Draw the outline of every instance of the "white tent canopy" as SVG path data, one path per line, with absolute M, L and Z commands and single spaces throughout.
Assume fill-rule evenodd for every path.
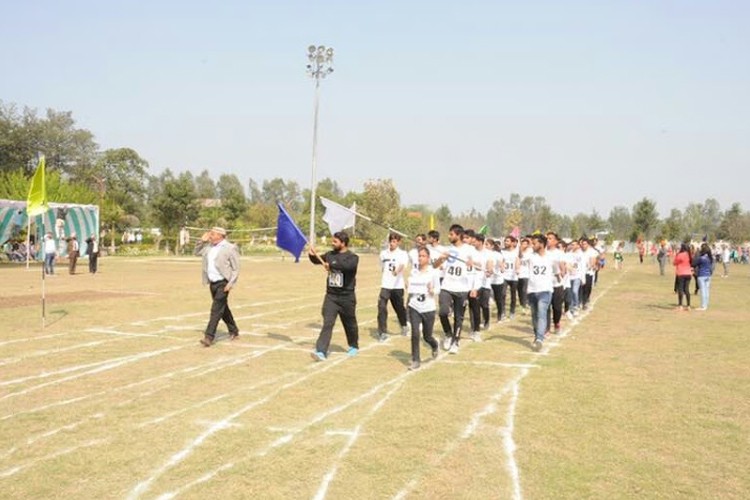
M 45 232 L 51 232 L 58 241 L 58 246 L 64 254 L 66 247 L 59 242 L 75 234 L 81 245 L 81 253 L 85 254 L 85 245 L 84 241 L 92 235 L 99 237 L 99 207 L 95 205 L 87 205 L 67 203 L 48 203 L 49 209 L 43 214 L 37 216 L 32 219 L 32 234 L 36 235 L 39 242 L 42 237 L 42 227 Z M 0 244 L 15 238 L 27 227 L 28 219 L 26 209 L 27 201 L 20 201 L 0 199 Z

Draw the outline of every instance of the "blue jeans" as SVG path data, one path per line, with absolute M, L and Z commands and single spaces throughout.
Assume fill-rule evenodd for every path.
M 45 273 L 48 274 L 54 274 L 54 266 L 55 262 L 56 254 L 52 253 L 53 254 L 45 254 Z
M 702 277 L 698 276 L 697 279 L 699 287 L 701 298 L 701 307 L 707 309 L 709 304 L 709 296 L 710 290 L 711 276 L 706 276 Z
M 571 288 L 570 286 L 571 293 L 571 297 L 570 310 L 574 312 L 578 310 L 580 305 L 579 300 L 579 296 L 581 283 L 581 279 L 571 279 Z
M 543 342 L 545 333 L 547 329 L 547 311 L 551 302 L 552 292 L 537 292 L 528 294 L 528 302 L 530 307 L 532 319 L 532 324 L 536 340 Z

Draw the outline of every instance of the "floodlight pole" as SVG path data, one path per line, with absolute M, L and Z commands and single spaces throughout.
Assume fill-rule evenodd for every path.
M 315 80 L 314 116 L 311 177 L 310 212 L 310 224 L 309 243 L 314 246 L 316 241 L 315 236 L 316 182 L 317 154 L 318 121 L 319 113 L 320 80 L 333 72 L 332 62 L 333 60 L 333 48 L 321 45 L 319 46 L 310 45 L 308 48 L 308 60 L 307 71 L 309 76 Z

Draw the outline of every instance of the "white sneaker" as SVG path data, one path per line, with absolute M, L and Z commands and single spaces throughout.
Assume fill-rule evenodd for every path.
M 408 336 L 410 333 L 410 329 L 408 325 L 405 325 L 401 327 L 401 332 L 402 336 Z
M 539 352 L 542 349 L 543 345 L 542 341 L 538 340 L 534 340 L 533 345 L 532 343 L 532 348 L 535 352 Z
M 569 310 L 566 314 L 566 318 L 569 320 L 572 320 L 573 318 L 574 317 L 572 312 L 570 311 Z
M 452 337 L 448 336 L 446 336 L 443 341 L 443 349 L 447 351 L 451 348 L 452 341 Z
M 459 350 L 459 347 L 457 343 L 453 343 L 450 347 L 449 352 L 451 354 L 458 354 Z
M 470 335 L 470 339 L 474 342 L 481 342 L 481 336 L 480 332 L 474 332 Z

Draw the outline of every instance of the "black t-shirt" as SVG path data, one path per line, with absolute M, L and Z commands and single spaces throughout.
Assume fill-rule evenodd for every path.
M 329 264 L 330 270 L 327 279 L 327 293 L 335 295 L 341 295 L 354 294 L 356 283 L 356 276 L 359 257 L 352 252 L 348 250 L 344 252 L 329 251 L 321 256 L 323 260 Z M 316 257 L 310 256 L 311 263 L 320 265 L 321 263 Z

